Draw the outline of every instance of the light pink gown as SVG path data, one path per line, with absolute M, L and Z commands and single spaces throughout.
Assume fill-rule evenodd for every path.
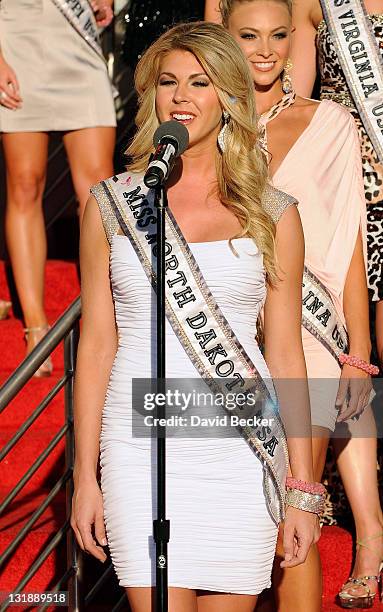
M 305 264 L 327 288 L 343 321 L 343 294 L 346 278 L 359 230 L 361 229 L 366 261 L 366 214 L 360 148 L 356 126 L 350 113 L 334 102 L 325 100 L 320 103 L 309 125 L 294 144 L 272 178 L 273 185 L 297 199 L 305 237 Z M 335 359 L 311 333 L 302 328 L 303 344 L 309 380 L 312 417 L 313 424 L 334 430 L 337 416 L 335 404 L 340 369 Z

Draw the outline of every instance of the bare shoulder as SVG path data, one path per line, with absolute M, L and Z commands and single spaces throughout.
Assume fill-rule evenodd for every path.
M 99 204 L 95 196 L 92 193 L 88 198 L 85 209 L 84 214 L 82 226 L 84 223 L 86 228 L 90 226 L 94 228 L 98 226 L 102 227 L 102 223 L 101 216 L 99 208 Z
M 308 125 L 314 117 L 317 112 L 321 114 L 322 118 L 328 123 L 336 124 L 339 129 L 345 127 L 354 126 L 355 122 L 349 110 L 343 106 L 331 100 L 326 99 L 321 101 L 314 100 L 307 98 L 297 98 L 296 103 L 290 108 L 295 109 L 295 112 L 299 119 L 303 119 Z
M 95 242 L 96 240 L 98 245 L 103 244 L 109 248 L 106 231 L 105 230 L 105 223 L 100 210 L 99 203 L 94 195 L 90 195 L 87 201 L 83 219 L 81 225 L 80 240 L 80 244 L 87 243 L 88 240 Z
M 315 111 L 321 102 L 321 101 L 309 98 L 301 97 L 302 96 L 297 96 L 295 103 L 296 108 L 306 109 L 310 109 L 314 111 L 315 113 Z
M 291 118 L 302 120 L 308 125 L 318 109 L 321 103 L 320 101 L 308 98 L 297 96 L 295 103 L 287 110 L 291 110 Z

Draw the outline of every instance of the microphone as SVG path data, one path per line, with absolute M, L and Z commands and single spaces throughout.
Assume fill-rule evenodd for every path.
M 144 182 L 147 187 L 152 188 L 165 183 L 172 171 L 176 158 L 181 155 L 187 148 L 189 141 L 189 135 L 188 131 L 184 125 L 173 120 L 162 123 L 156 130 L 153 137 L 153 143 L 156 149 L 150 161 L 144 177 Z

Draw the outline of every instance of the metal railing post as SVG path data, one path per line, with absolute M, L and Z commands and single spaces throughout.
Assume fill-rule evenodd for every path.
M 65 451 L 66 469 L 70 469 L 73 473 L 75 447 L 73 422 L 74 418 L 73 408 L 74 392 L 74 376 L 78 343 L 79 339 L 79 322 L 78 319 L 74 326 L 69 332 L 65 338 L 64 343 L 64 365 L 67 382 L 65 388 L 65 412 L 68 429 L 66 437 L 66 446 Z M 67 533 L 67 569 L 70 570 L 70 577 L 68 582 L 69 600 L 69 608 L 71 612 L 81 612 L 84 608 L 83 604 L 82 581 L 82 559 L 81 552 L 77 544 L 73 530 L 70 528 Z M 66 483 L 66 509 L 67 517 L 69 520 L 71 513 L 71 507 L 73 492 L 73 477 Z

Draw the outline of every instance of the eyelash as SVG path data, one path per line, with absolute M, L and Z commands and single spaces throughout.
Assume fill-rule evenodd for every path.
M 245 33 L 241 35 L 241 38 L 247 40 L 252 40 L 256 38 L 255 34 L 247 33 Z M 275 36 L 273 37 L 279 40 L 284 39 L 287 37 L 287 34 L 283 32 L 273 35 Z
M 202 87 L 208 87 L 209 85 L 210 84 L 204 81 L 195 81 L 191 83 L 193 86 Z M 160 86 L 165 86 L 174 85 L 177 83 L 173 80 L 161 80 L 159 83 Z
M 169 80 L 160 80 L 159 85 L 164 86 L 175 84 L 175 81 Z

